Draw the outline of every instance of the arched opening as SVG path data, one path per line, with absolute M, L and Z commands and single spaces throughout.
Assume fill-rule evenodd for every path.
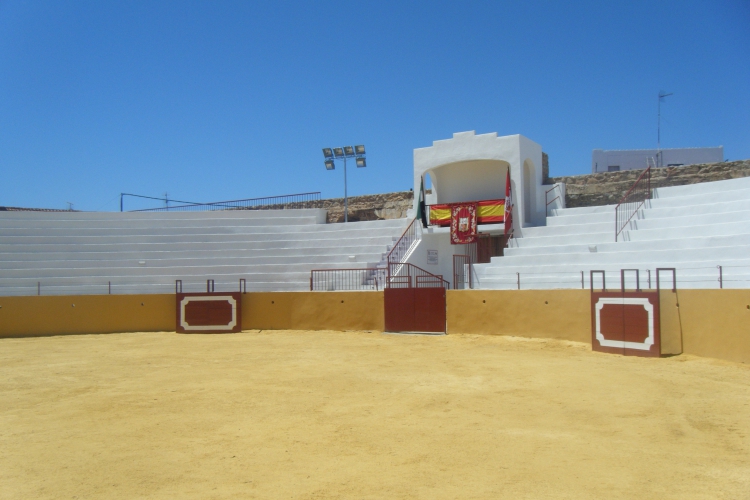
M 509 166 L 508 162 L 497 160 L 473 160 L 442 165 L 428 171 L 432 190 L 434 203 L 455 203 L 467 201 L 476 201 L 498 199 L 503 199 L 505 195 L 505 187 L 506 173 Z M 425 180 L 425 188 L 427 189 L 427 180 Z
M 535 173 L 535 168 L 532 162 L 528 159 L 524 161 L 523 168 L 523 209 L 523 217 L 524 225 L 529 225 L 533 222 L 534 208 L 536 206 L 535 199 L 535 191 L 534 187 Z

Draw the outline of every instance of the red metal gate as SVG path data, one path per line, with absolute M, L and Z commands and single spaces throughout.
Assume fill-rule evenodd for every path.
M 621 270 L 621 290 L 607 292 L 604 271 L 591 271 L 591 310 L 592 332 L 592 350 L 597 351 L 632 356 L 657 357 L 661 355 L 660 337 L 659 298 L 658 287 L 656 291 L 641 291 L 637 270 Z M 636 291 L 625 291 L 625 271 L 636 271 Z M 594 291 L 593 286 L 595 274 L 602 274 L 602 291 Z
M 442 277 L 430 273 L 410 264 L 392 264 L 384 292 L 384 303 L 385 331 L 390 332 L 411 332 L 446 333 L 446 289 L 450 286 Z

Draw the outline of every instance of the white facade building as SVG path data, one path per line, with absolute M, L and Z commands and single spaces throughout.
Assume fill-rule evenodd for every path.
M 431 185 L 432 191 L 425 196 L 426 205 L 444 204 L 504 199 L 508 169 L 510 174 L 513 203 L 513 230 L 516 237 L 522 236 L 526 228 L 544 225 L 546 221 L 547 207 L 545 192 L 542 177 L 542 149 L 540 145 L 521 135 L 499 136 L 495 133 L 477 134 L 473 131 L 453 133 L 452 139 L 434 141 L 431 147 L 414 149 L 414 204 L 409 216 L 413 217 L 418 209 L 420 188 L 423 178 L 426 186 Z M 432 273 L 441 275 L 449 280 L 453 274 L 453 256 L 467 254 L 466 245 L 453 245 L 450 241 L 450 228 L 431 225 L 422 231 L 418 242 L 409 254 L 407 261 Z M 504 234 L 504 223 L 479 225 L 478 231 L 483 234 L 496 236 Z M 551 209 L 564 208 L 564 195 L 549 205 Z
M 629 150 L 606 150 L 596 149 L 592 151 L 592 173 L 644 169 L 649 165 L 662 167 L 671 166 L 678 166 L 709 163 L 715 163 L 724 161 L 723 145 L 718 147 L 661 149 L 661 153 L 658 149 Z

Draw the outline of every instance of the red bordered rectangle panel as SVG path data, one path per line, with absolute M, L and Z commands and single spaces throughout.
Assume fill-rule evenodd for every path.
M 241 331 L 241 292 L 230 292 L 220 293 L 176 293 L 176 332 L 181 333 L 236 333 Z

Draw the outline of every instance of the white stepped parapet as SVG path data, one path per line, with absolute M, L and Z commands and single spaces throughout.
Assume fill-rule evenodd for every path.
M 553 210 L 546 227 L 523 228 L 522 234 L 505 253 L 504 257 L 493 258 L 491 263 L 474 265 L 478 288 L 517 288 L 519 277 L 523 288 L 581 288 L 581 271 L 588 284 L 588 271 L 600 269 L 607 270 L 608 288 L 611 282 L 619 286 L 619 270 L 625 268 L 642 269 L 643 276 L 659 267 L 677 268 L 678 286 L 685 288 L 718 288 L 718 266 L 724 266 L 725 288 L 750 288 L 750 177 L 702 184 L 655 189 L 654 199 L 648 201 L 626 228 L 618 242 L 614 238 L 614 205 Z
M 200 290 L 207 279 L 214 279 L 218 289 L 235 289 L 240 278 L 246 279 L 248 291 L 309 290 L 311 269 L 372 268 L 390 243 L 398 238 L 410 221 L 406 219 L 325 224 L 326 210 L 305 209 L 300 210 L 233 210 L 214 212 L 87 213 L 83 212 L 0 212 L 0 295 L 58 294 L 111 293 L 169 293 L 174 291 L 175 279 Z

